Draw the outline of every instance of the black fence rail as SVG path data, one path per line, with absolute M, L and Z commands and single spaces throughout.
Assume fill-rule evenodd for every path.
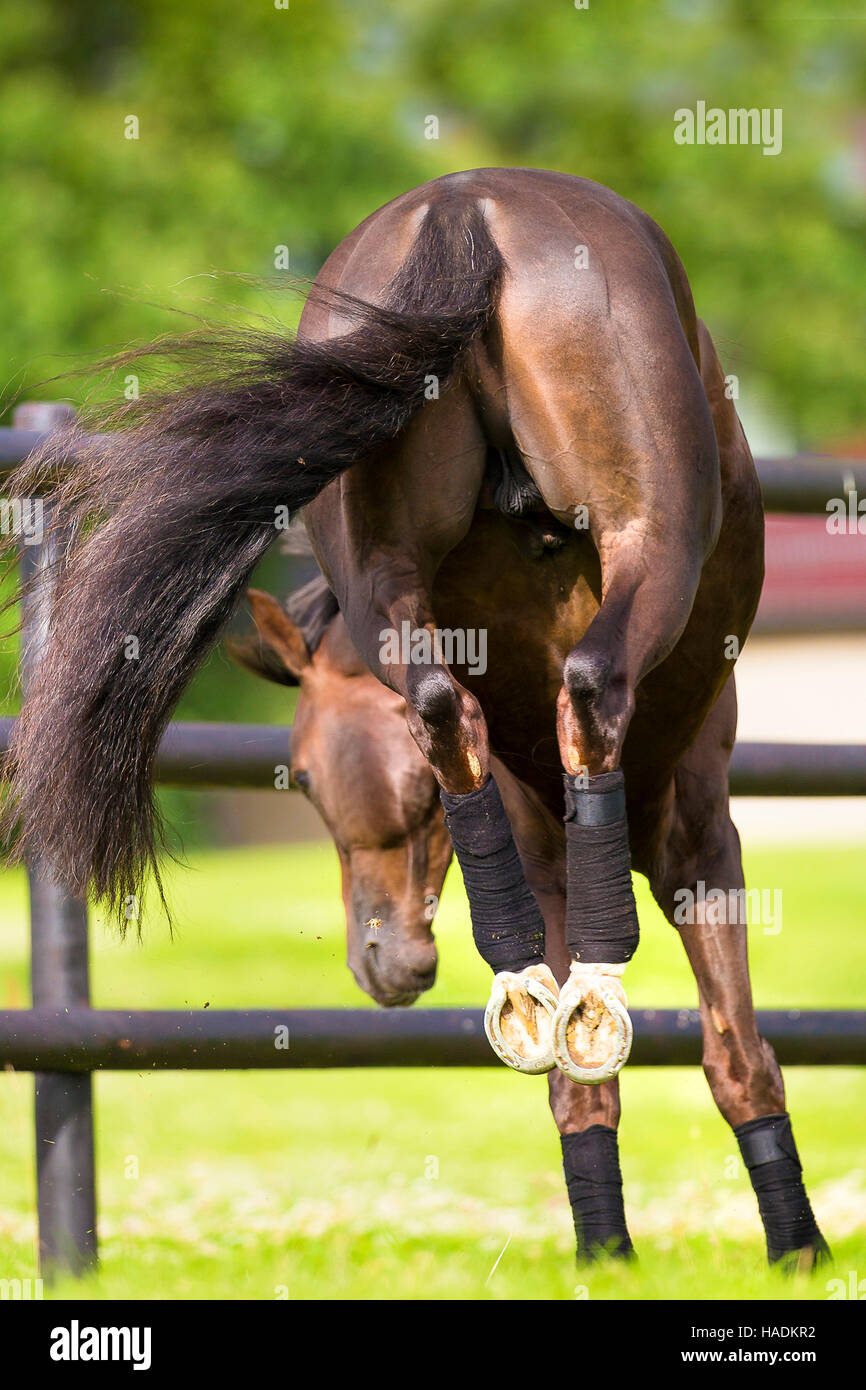
M 485 1038 L 482 1010 L 459 1008 L 392 1010 L 356 1009 L 292 1010 L 106 1011 L 80 1007 L 61 1010 L 40 1009 L 0 1012 L 0 1064 L 23 1070 L 77 1075 L 95 1070 L 132 1071 L 152 1070 L 293 1069 L 502 1066 Z M 866 1011 L 759 1010 L 758 1025 L 783 1065 L 866 1065 Z M 640 1066 L 694 1065 L 701 1061 L 702 1039 L 698 1010 L 631 1009 L 635 1037 L 629 1064 Z
M 156 766 L 158 781 L 171 786 L 206 789 L 221 788 L 273 789 L 277 772 L 290 764 L 291 726 L 179 721 L 170 725 L 161 743 Z M 730 766 L 729 786 L 732 794 L 745 797 L 866 796 L 866 745 L 745 742 L 735 745 Z M 16 720 L 0 717 L 0 758 L 8 749 Z
M 160 783 L 179 787 L 209 789 L 220 788 L 273 789 L 278 771 L 290 764 L 291 726 L 179 721 L 170 725 L 161 743 L 156 768 Z M 745 742 L 735 745 L 730 766 L 729 784 L 732 795 L 747 797 L 866 796 L 866 745 L 765 742 Z M 16 720 L 0 717 L 0 758 L 8 750 Z
M 288 1068 L 499 1065 L 484 1036 L 480 1010 L 403 1010 L 103 1011 L 90 1009 L 86 905 L 65 895 L 38 866 L 30 865 L 32 1009 L 0 1013 L 0 1066 L 35 1072 L 35 1115 L 40 1262 L 46 1277 L 63 1269 L 78 1274 L 95 1265 L 97 1250 L 92 1088 L 93 1070 Z M 181 786 L 274 788 L 277 770 L 288 765 L 291 731 L 287 727 L 177 723 L 170 726 L 161 745 L 156 774 L 162 782 Z M 730 789 L 738 795 L 866 795 L 866 746 L 738 744 L 731 763 Z M 866 1063 L 866 1011 L 782 1011 L 759 1013 L 759 1025 L 784 1064 L 859 1065 Z M 766 508 L 823 513 L 831 499 L 866 494 L 866 461 L 804 457 L 758 461 Z M 632 1065 L 663 1066 L 696 1063 L 701 1053 L 700 1018 L 694 1010 L 636 1010 Z M 51 501 L 44 502 L 45 540 L 21 547 L 22 573 L 42 580 L 24 606 L 22 680 L 26 690 L 27 664 L 37 658 L 51 596 L 50 549 L 64 539 L 51 531 Z M 72 412 L 66 405 L 19 406 L 12 429 L 0 429 L 0 474 L 12 467 Z M 8 747 L 14 720 L 0 720 L 0 753 Z

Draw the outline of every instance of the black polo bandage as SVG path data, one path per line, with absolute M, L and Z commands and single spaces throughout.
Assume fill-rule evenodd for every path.
M 536 900 L 526 882 L 504 806 L 496 782 L 490 777 L 480 789 L 466 794 L 440 793 L 448 829 L 461 870 L 470 907 L 473 935 L 478 951 L 494 972 L 517 971 L 543 960 L 545 943 L 544 922 Z
M 624 963 L 631 959 L 638 945 L 639 929 L 631 878 L 624 778 L 621 769 L 587 778 L 566 774 L 564 778 L 566 807 L 567 877 L 566 938 L 571 958 L 582 963 Z
M 625 1256 L 633 1254 L 633 1249 L 625 1221 L 617 1132 L 605 1125 L 593 1125 L 584 1132 L 561 1135 L 564 1173 L 573 1216 L 579 1256 L 594 1258 L 603 1253 Z
M 826 1253 L 827 1248 L 816 1222 L 802 1180 L 802 1170 L 788 1113 L 780 1113 L 748 1121 L 734 1129 L 744 1163 L 748 1170 L 757 1199 L 761 1218 L 765 1229 L 769 1262 L 775 1263 L 791 1253 L 810 1246 Z

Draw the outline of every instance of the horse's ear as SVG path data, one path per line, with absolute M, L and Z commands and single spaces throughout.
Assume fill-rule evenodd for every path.
M 257 636 L 227 642 L 227 650 L 234 660 L 263 678 L 287 685 L 296 685 L 311 659 L 306 641 L 300 628 L 275 598 L 261 590 L 249 589 L 247 593 L 257 631 Z

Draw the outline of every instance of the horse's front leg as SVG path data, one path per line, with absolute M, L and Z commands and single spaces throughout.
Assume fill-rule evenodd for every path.
M 626 1258 L 634 1253 L 626 1222 L 618 1142 L 620 1098 L 618 1077 L 596 1086 L 578 1085 L 555 1067 L 548 1076 L 550 1107 L 560 1135 L 564 1175 L 575 1228 L 578 1260 L 592 1260 L 606 1254 Z M 536 890 L 547 922 L 548 959 L 561 986 L 568 980 L 571 963 L 564 936 L 566 902 L 564 892 L 557 897 L 544 891 L 543 886 Z
M 577 1085 L 555 1067 L 548 1077 L 550 1106 L 560 1135 L 565 1180 L 575 1228 L 578 1260 L 591 1260 L 604 1255 L 628 1257 L 634 1253 L 626 1222 L 617 1133 L 620 1115 L 619 1078 L 595 1087 Z
M 555 1068 L 548 1075 L 550 1107 L 561 1138 L 563 1168 L 575 1227 L 578 1259 L 592 1260 L 603 1254 L 625 1257 L 634 1253 L 625 1218 L 617 1132 L 620 1114 L 619 1078 L 595 1087 L 577 1085 Z M 501 791 L 528 882 L 541 909 L 546 927 L 546 959 L 560 985 L 568 979 L 570 959 L 565 942 L 566 884 L 565 843 L 561 825 L 526 785 L 518 781 L 496 758 L 492 769 Z

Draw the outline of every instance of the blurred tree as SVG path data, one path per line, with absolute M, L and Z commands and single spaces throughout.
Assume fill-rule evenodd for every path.
M 294 323 L 298 298 L 260 290 L 221 271 L 286 280 L 284 246 L 290 275 L 312 276 L 334 244 L 371 210 L 412 185 L 455 169 L 504 163 L 561 169 L 600 180 L 646 208 L 670 234 L 690 273 L 698 306 L 719 339 L 727 369 L 740 375 L 741 404 L 764 401 L 808 447 L 862 428 L 866 343 L 866 12 L 856 0 L 810 4 L 796 0 L 633 0 L 626 6 L 509 0 L 296 0 L 237 5 L 226 0 L 34 0 L 0 7 L 0 134 L 4 179 L 0 345 L 6 406 L 17 396 L 59 394 L 81 399 L 78 382 L 40 383 L 76 362 L 173 327 L 166 307 L 241 316 L 262 310 Z M 676 145 L 673 113 L 700 100 L 721 107 L 782 108 L 784 145 L 776 158 L 753 146 Z M 227 671 L 217 656 L 185 702 L 184 712 L 211 717 L 270 717 L 282 696 Z
M 214 304 L 276 309 L 291 322 L 298 311 L 291 297 L 266 299 L 237 281 L 208 278 L 223 270 L 280 278 L 275 247 L 287 247 L 290 274 L 312 275 L 335 243 L 368 212 L 413 184 L 459 167 L 510 163 L 569 170 L 608 184 L 656 215 L 676 244 L 691 274 L 700 310 L 728 342 L 738 371 L 755 377 L 806 444 L 861 426 L 866 314 L 866 11 L 857 2 L 811 5 L 789 0 L 634 0 L 626 7 L 525 4 L 525 0 L 370 0 L 296 0 L 239 7 L 220 1 L 34 0 L 0 9 L 0 127 L 5 179 L 0 337 L 7 400 L 64 365 L 69 354 L 92 353 L 166 329 L 165 302 L 205 312 Z M 785 144 L 779 157 L 765 157 L 756 146 L 675 145 L 673 112 L 702 99 L 713 105 L 782 108 Z M 438 139 L 427 139 L 426 115 L 439 118 Z M 138 118 L 137 138 L 127 138 L 129 115 Z

